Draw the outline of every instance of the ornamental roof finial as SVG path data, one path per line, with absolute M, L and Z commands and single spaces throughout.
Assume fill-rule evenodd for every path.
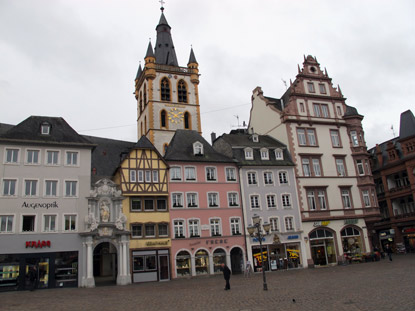
M 161 9 L 162 14 L 164 11 L 164 7 L 165 1 L 161 0 L 159 1 L 161 5 L 160 11 Z

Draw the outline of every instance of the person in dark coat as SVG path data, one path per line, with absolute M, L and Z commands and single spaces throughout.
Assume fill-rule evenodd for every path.
M 37 285 L 37 279 L 38 279 L 37 275 L 37 271 L 35 267 L 31 267 L 29 270 L 29 275 L 30 287 L 30 291 L 32 291 L 36 289 Z
M 230 290 L 230 284 L 229 282 L 231 274 L 231 270 L 223 263 L 221 265 L 225 281 L 226 281 L 226 284 L 224 289 L 226 290 Z
M 392 254 L 393 252 L 389 244 L 386 244 L 385 251 L 387 254 L 390 261 L 392 261 Z

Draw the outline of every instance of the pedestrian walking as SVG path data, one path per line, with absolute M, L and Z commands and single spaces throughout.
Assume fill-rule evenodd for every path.
M 390 261 L 392 261 L 392 254 L 393 252 L 389 244 L 386 244 L 385 251 L 387 254 Z
M 230 282 L 229 282 L 231 274 L 231 270 L 223 263 L 221 265 L 225 281 L 226 281 L 226 284 L 224 290 L 230 290 Z
M 252 269 L 251 262 L 248 260 L 247 259 L 244 273 L 245 278 L 246 277 L 250 277 L 251 275 Z
M 28 274 L 29 274 L 30 287 L 30 291 L 34 291 L 36 289 L 37 285 L 37 281 L 38 277 L 37 275 L 37 271 L 35 267 L 31 267 L 29 270 Z

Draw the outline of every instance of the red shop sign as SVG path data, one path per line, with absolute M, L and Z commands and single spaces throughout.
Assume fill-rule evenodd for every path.
M 38 240 L 37 242 L 35 241 L 26 241 L 26 248 L 38 248 L 49 247 L 51 246 L 51 242 L 49 240 L 47 241 L 42 241 Z

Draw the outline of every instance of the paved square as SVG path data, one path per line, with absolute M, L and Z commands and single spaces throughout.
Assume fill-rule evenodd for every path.
M 395 255 L 392 263 L 386 259 L 376 262 L 322 268 L 272 272 L 267 274 L 268 292 L 262 289 L 262 274 L 256 274 L 248 279 L 239 274 L 231 277 L 231 291 L 223 291 L 225 282 L 222 276 L 204 277 L 174 280 L 169 282 L 137 284 L 125 286 L 106 286 L 89 289 L 79 288 L 54 289 L 18 292 L 0 292 L 0 310 L 14 311 L 23 310 L 184 310 L 328 310 L 404 310 L 411 311 L 415 310 L 415 253 L 406 255 Z

